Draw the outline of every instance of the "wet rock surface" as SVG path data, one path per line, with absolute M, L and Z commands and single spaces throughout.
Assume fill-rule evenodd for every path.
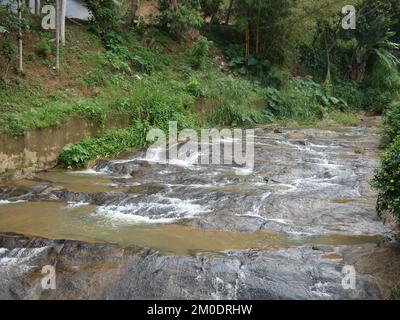
M 386 297 L 381 285 L 392 280 L 379 274 L 389 267 L 393 272 L 392 277 L 399 276 L 400 262 L 394 265 L 387 258 L 399 257 L 400 252 L 398 247 L 386 246 L 379 248 L 373 245 L 361 247 L 302 247 L 272 252 L 249 250 L 237 252 L 233 251 L 218 253 L 198 253 L 184 257 L 163 256 L 154 251 L 135 247 L 124 248 L 109 244 L 91 244 L 73 241 L 51 240 L 6 234 L 0 234 L 0 299 L 7 299 L 380 299 Z M 342 284 L 343 275 L 342 271 L 344 264 L 356 259 L 357 275 L 356 290 L 344 290 Z M 41 268 L 46 265 L 53 265 L 56 269 L 56 290 L 43 290 L 40 282 L 42 278 Z M 368 254 L 368 261 L 379 260 L 379 264 L 375 263 L 374 277 L 370 277 L 365 258 Z
M 254 233 L 259 232 L 283 234 L 291 240 L 290 245 L 276 245 L 270 250 L 251 249 L 207 251 L 202 249 L 201 244 L 185 255 L 161 254 L 150 245 L 131 246 L 104 244 L 100 233 L 93 244 L 70 240 L 47 240 L 42 238 L 4 234 L 0 235 L 0 298 L 49 299 L 97 299 L 286 299 L 380 299 L 388 297 L 390 288 L 396 285 L 400 276 L 399 246 L 386 244 L 379 247 L 369 240 L 362 244 L 359 240 L 351 246 L 336 240 L 330 245 L 309 245 L 310 241 L 293 245 L 293 241 L 307 237 L 336 234 L 355 236 L 379 236 L 388 240 L 395 237 L 397 232 L 377 219 L 375 210 L 376 194 L 368 183 L 378 162 L 379 138 L 370 127 L 364 126 L 355 128 L 255 130 L 255 166 L 253 172 L 240 167 L 194 165 L 186 162 L 161 163 L 157 154 L 136 153 L 126 159 L 102 160 L 88 172 L 68 172 L 56 171 L 44 173 L 29 181 L 10 183 L 0 187 L 0 203 L 39 202 L 44 206 L 50 202 L 65 203 L 69 206 L 94 206 L 91 213 L 75 217 L 82 220 L 82 230 L 77 230 L 72 238 L 79 240 L 78 234 L 102 218 L 101 224 L 109 226 L 108 232 L 120 233 L 123 227 L 132 223 L 171 224 L 195 230 L 218 230 L 222 232 Z M 41 267 L 48 264 L 57 266 L 57 291 L 43 291 L 40 285 Z M 342 285 L 342 268 L 348 264 L 357 270 L 357 285 L 355 290 L 345 290 Z M 2 232 L 16 232 L 20 231 L 1 227 Z M 30 233 L 41 236 L 43 229 Z M 72 230 L 62 230 L 62 238 Z
M 274 133 L 257 130 L 255 140 L 255 167 L 253 171 L 238 175 L 237 168 L 222 166 L 204 166 L 185 163 L 167 164 L 158 162 L 157 155 L 147 159 L 144 153 L 135 154 L 131 158 L 99 162 L 94 168 L 95 173 L 106 175 L 109 181 L 96 182 L 96 177 L 89 181 L 94 189 L 96 185 L 106 188 L 92 191 L 89 184 L 82 192 L 75 186 L 64 184 L 58 185 L 57 181 L 45 181 L 33 186 L 9 186 L 0 188 L 0 199 L 9 201 L 34 200 L 81 202 L 98 205 L 97 211 L 106 216 L 142 217 L 154 223 L 170 221 L 197 227 L 240 232 L 260 230 L 283 232 L 288 234 L 305 235 L 333 232 L 344 232 L 353 234 L 390 235 L 392 231 L 377 220 L 375 209 L 376 195 L 368 183 L 378 162 L 379 137 L 366 127 L 343 129 L 339 131 L 309 129 L 281 131 Z

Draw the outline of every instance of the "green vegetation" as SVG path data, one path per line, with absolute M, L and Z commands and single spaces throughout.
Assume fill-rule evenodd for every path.
M 400 143 L 400 102 L 396 101 L 391 104 L 389 108 L 385 111 L 384 118 L 384 123 L 383 142 L 389 146 L 387 151 L 382 156 L 382 160 L 381 167 L 376 172 L 373 184 L 379 192 L 379 195 L 377 207 L 378 214 L 382 216 L 386 213 L 393 214 L 398 220 L 400 222 Z
M 389 144 L 394 141 L 394 139 L 398 136 L 400 136 L 400 101 L 395 101 L 385 110 L 384 119 L 384 136 L 383 134 L 385 144 Z
M 293 78 L 289 78 L 280 90 L 273 88 L 267 88 L 266 93 L 267 108 L 264 109 L 264 113 L 272 119 L 294 119 L 306 121 L 319 120 L 323 119 L 328 113 L 328 111 L 333 109 L 340 110 L 347 107 L 347 102 L 342 99 L 330 96 L 322 86 L 316 83 L 310 78 L 303 79 Z
M 65 147 L 60 156 L 60 164 L 68 167 L 81 166 L 98 157 L 113 156 L 126 149 L 145 145 L 144 137 L 147 130 L 152 127 L 167 129 L 169 121 L 177 121 L 180 128 L 198 128 L 208 126 L 230 126 L 249 127 L 268 122 L 293 123 L 304 125 L 335 122 L 345 126 L 353 126 L 361 124 L 356 112 L 363 111 L 384 115 L 384 142 L 389 148 L 382 160 L 382 167 L 377 173 L 374 184 L 380 192 L 378 210 L 381 215 L 388 211 L 399 216 L 399 186 L 400 78 L 399 74 L 400 4 L 397 0 L 358 0 L 354 2 L 357 12 L 357 29 L 345 31 L 341 26 L 341 8 L 349 3 L 344 0 L 265 0 L 224 1 L 220 0 L 154 0 L 160 14 L 146 19 L 137 16 L 133 1 L 95 0 L 83 0 L 95 19 L 79 25 L 67 24 L 67 44 L 61 48 L 61 64 L 59 73 L 56 69 L 54 33 L 42 30 L 40 19 L 25 10 L 21 22 L 8 6 L 0 6 L 0 97 L 0 130 L 15 136 L 23 136 L 29 129 L 61 126 L 70 117 L 80 117 L 96 122 L 103 128 L 107 118 L 122 114 L 130 118 L 131 127 L 123 130 L 104 130 L 102 134 Z M 25 70 L 18 70 L 18 32 L 20 27 L 23 33 Z
M 374 186 L 380 191 L 377 207 L 378 214 L 382 217 L 384 213 L 391 213 L 400 220 L 400 187 L 399 189 L 400 181 L 400 136 L 398 136 L 388 149 L 382 156 L 382 166 L 376 173 L 374 180 Z
M 351 113 L 335 112 L 331 112 L 327 117 L 327 119 L 331 120 L 334 122 L 347 127 L 352 127 L 357 126 L 361 124 L 361 122 L 360 118 L 356 115 Z
M 398 286 L 391 289 L 391 297 L 389 297 L 393 300 L 400 300 L 400 289 Z
M 146 145 L 146 124 L 138 123 L 134 123 L 130 128 L 122 130 L 115 130 L 109 131 L 96 138 L 87 138 L 75 144 L 70 144 L 64 147 L 63 151 L 60 155 L 59 160 L 60 165 L 67 167 L 79 167 L 98 157 L 108 157 L 115 156 L 124 151 L 130 148 Z
M 364 90 L 364 104 L 367 109 L 372 110 L 376 112 L 381 113 L 389 106 L 392 101 L 399 99 L 400 85 L 400 77 L 395 65 L 387 64 L 380 59 L 373 67 L 370 73 L 365 78 L 363 82 Z

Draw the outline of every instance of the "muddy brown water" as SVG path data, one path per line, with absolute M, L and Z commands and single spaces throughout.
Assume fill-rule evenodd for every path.
M 213 166 L 197 166 L 182 162 L 175 164 L 158 163 L 157 153 L 148 158 L 142 153 L 126 154 L 115 160 L 104 161 L 86 171 L 69 171 L 54 169 L 37 173 L 34 179 L 16 181 L 9 184 L 34 194 L 44 185 L 63 189 L 62 195 L 51 192 L 44 197 L 58 202 L 43 201 L 43 195 L 38 194 L 21 203 L 25 197 L 9 198 L 5 194 L 0 199 L 0 231 L 34 235 L 43 237 L 105 242 L 154 248 L 164 253 L 181 255 L 193 251 L 213 251 L 284 248 L 306 245 L 355 245 L 365 243 L 378 243 L 392 231 L 377 220 L 374 208 L 376 197 L 368 182 L 377 163 L 379 138 L 371 127 L 285 130 L 279 133 L 258 129 L 255 135 L 255 167 L 253 172 L 238 176 L 234 168 Z M 361 154 L 357 151 L 361 148 L 366 151 Z
M 163 254 L 183 255 L 201 251 L 210 252 L 252 249 L 273 250 L 304 245 L 354 245 L 370 243 L 377 243 L 383 239 L 379 236 L 354 236 L 337 233 L 306 237 L 299 239 L 290 239 L 286 234 L 260 231 L 250 233 L 228 232 L 213 230 L 203 230 L 175 224 L 161 224 L 153 225 L 132 223 L 112 222 L 93 214 L 94 206 L 86 205 L 76 207 L 70 206 L 66 203 L 50 202 L 23 202 L 10 204 L 0 204 L 0 232 L 9 232 L 53 239 L 61 239 L 118 244 L 124 246 L 131 246 L 148 247 L 158 250 Z
M 27 266 L 34 268 L 41 260 L 48 264 L 57 259 L 60 263 L 59 285 L 66 289 L 54 292 L 54 298 L 106 298 L 199 299 L 279 299 L 369 299 L 387 298 L 400 279 L 400 247 L 395 243 L 388 244 L 398 231 L 378 220 L 375 209 L 376 195 L 369 182 L 379 163 L 379 137 L 366 120 L 364 127 L 283 130 L 257 129 L 255 133 L 255 165 L 252 171 L 226 166 L 200 166 L 182 161 L 170 164 L 160 162 L 157 153 L 148 155 L 138 152 L 121 155 L 118 159 L 101 160 L 87 171 L 48 170 L 37 174 L 34 178 L 10 182 L 0 186 L 0 231 L 4 248 L 0 248 L 0 281 L 11 288 L 20 287 L 19 297 L 42 297 L 22 284 L 26 279 L 15 275 L 20 271 L 30 278 Z M 345 290 L 342 286 L 342 267 L 350 264 L 357 268 L 357 291 Z M 89 274 L 87 264 L 92 258 L 97 267 Z M 10 233 L 28 235 L 28 243 L 23 237 L 6 235 Z M 76 281 L 76 291 L 70 293 L 71 281 Z M 104 265 L 112 274 L 111 278 L 104 275 Z M 119 279 L 119 285 L 114 285 L 114 279 Z M 100 282 L 104 290 L 97 290 Z M 124 249 L 136 246 L 133 251 Z

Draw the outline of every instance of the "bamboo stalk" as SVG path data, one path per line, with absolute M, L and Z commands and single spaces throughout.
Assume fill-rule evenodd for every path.
M 258 11 L 257 24 L 256 47 L 256 54 L 258 55 L 260 52 L 260 29 L 261 11 L 261 0 L 259 0 L 258 5 Z

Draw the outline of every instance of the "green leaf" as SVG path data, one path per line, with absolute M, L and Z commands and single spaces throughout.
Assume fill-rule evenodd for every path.
M 248 62 L 248 66 L 254 66 L 258 64 L 258 60 L 257 59 L 253 57 L 249 57 Z

